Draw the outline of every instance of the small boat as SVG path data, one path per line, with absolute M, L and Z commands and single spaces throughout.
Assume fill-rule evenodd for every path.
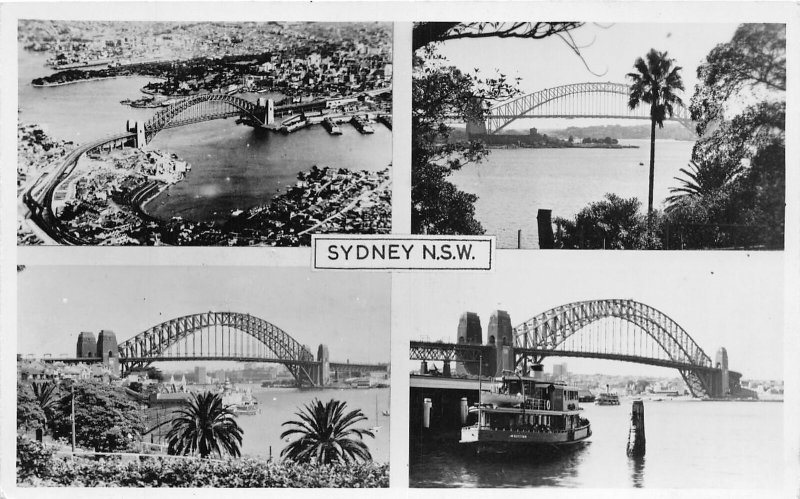
M 531 449 L 543 446 L 554 447 L 576 444 L 589 438 L 592 434 L 590 422 L 581 416 L 577 387 L 569 386 L 564 382 L 553 382 L 531 377 L 516 375 L 502 377 L 493 381 L 487 391 L 479 388 L 479 403 L 467 411 L 467 424 L 462 427 L 460 443 L 473 447 L 476 452 L 502 452 Z
M 611 393 L 608 392 L 604 393 L 600 393 L 596 399 L 595 405 L 605 406 L 614 405 L 620 405 L 619 396 L 615 393 Z

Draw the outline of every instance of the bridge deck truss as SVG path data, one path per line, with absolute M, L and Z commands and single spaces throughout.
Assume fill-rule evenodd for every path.
M 432 361 L 443 361 L 448 362 L 452 361 L 474 363 L 480 362 L 481 357 L 487 360 L 489 356 L 486 352 L 486 348 L 480 345 L 457 343 L 428 342 L 418 341 L 411 341 L 410 344 L 409 360 Z

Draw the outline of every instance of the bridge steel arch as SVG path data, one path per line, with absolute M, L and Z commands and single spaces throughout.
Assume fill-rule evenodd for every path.
M 716 370 L 712 360 L 680 325 L 662 312 L 650 306 L 633 300 L 621 299 L 602 299 L 576 302 L 559 306 L 537 315 L 514 328 L 514 345 L 516 349 L 539 352 L 558 354 L 558 349 L 570 337 L 577 334 L 588 325 L 607 318 L 615 318 L 630 322 L 654 340 L 668 356 L 672 365 L 676 366 L 693 395 L 697 397 L 707 396 L 716 392 L 714 385 L 714 374 Z M 646 359 L 623 356 L 619 360 L 647 363 Z
M 144 126 L 146 142 L 150 142 L 157 133 L 165 129 L 215 119 L 243 115 L 263 127 L 265 118 L 258 115 L 259 105 L 236 96 L 224 94 L 202 94 L 188 97 L 161 110 L 145 122 Z
M 627 105 L 630 86 L 622 83 L 602 82 L 587 82 L 564 85 L 546 89 L 514 98 L 490 108 L 487 120 L 487 133 L 495 134 L 517 119 L 528 118 L 602 118 L 650 120 L 648 105 L 640 106 L 634 110 L 630 110 Z M 675 114 L 665 121 L 676 121 L 694 133 L 694 126 L 688 110 L 684 106 L 680 105 L 675 108 Z M 607 101 L 596 97 L 608 94 L 614 97 Z
M 227 327 L 240 331 L 253 337 L 275 355 L 274 359 L 262 359 L 275 361 L 284 365 L 301 385 L 317 386 L 318 380 L 318 363 L 312 353 L 305 347 L 280 328 L 264 320 L 249 314 L 230 312 L 205 312 L 175 318 L 154 326 L 119 345 L 118 347 L 120 363 L 127 369 L 142 368 L 158 360 L 169 347 L 197 332 L 212 327 Z

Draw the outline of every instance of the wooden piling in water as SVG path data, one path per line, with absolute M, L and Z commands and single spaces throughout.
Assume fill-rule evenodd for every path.
M 626 452 L 629 457 L 640 457 L 645 455 L 646 442 L 645 431 L 645 422 L 643 401 L 637 400 L 632 402 L 630 426 Z

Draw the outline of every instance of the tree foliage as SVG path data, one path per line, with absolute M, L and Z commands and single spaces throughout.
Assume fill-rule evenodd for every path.
M 691 161 L 687 168 L 683 168 L 679 170 L 686 178 L 673 177 L 680 183 L 679 187 L 670 187 L 671 195 L 666 199 L 668 206 L 666 211 L 670 212 L 686 197 L 704 198 L 711 195 L 726 186 L 744 170 L 738 162 L 728 163 L 717 161 L 697 162 Z
M 558 36 L 572 44 L 577 50 L 577 46 L 572 39 L 569 32 L 585 23 L 579 22 L 469 22 L 465 23 L 453 22 L 421 22 L 414 25 L 412 37 L 413 50 L 417 50 L 432 43 L 456 39 L 483 38 L 517 38 L 540 39 L 552 36 Z
M 359 409 L 345 412 L 347 403 L 332 399 L 324 404 L 316 398 L 310 404 L 305 405 L 304 409 L 294 414 L 300 419 L 284 422 L 283 426 L 290 427 L 281 434 L 281 439 L 295 435 L 300 436 L 281 451 L 281 455 L 296 462 L 321 464 L 363 462 L 372 460 L 370 452 L 363 440 L 365 436 L 375 437 L 370 430 L 352 427 L 360 422 L 368 420 Z
M 649 104 L 651 120 L 661 128 L 665 119 L 674 115 L 675 109 L 678 105 L 682 105 L 682 101 L 677 92 L 684 90 L 683 82 L 680 74 L 682 67 L 674 65 L 675 60 L 669 57 L 667 52 L 662 52 L 652 49 L 646 54 L 645 59 L 638 57 L 633 65 L 637 72 L 631 72 L 626 75 L 631 81 L 628 105 L 630 109 L 635 109 L 642 103 Z
M 143 415 L 136 404 L 127 397 L 122 389 L 95 382 L 74 382 L 76 443 L 79 447 L 91 449 L 97 452 L 113 452 L 129 449 L 145 429 Z M 52 423 L 55 437 L 71 440 L 71 407 L 72 398 L 67 387 L 66 391 L 67 395 L 61 398 L 55 410 Z
M 32 389 L 37 402 L 42 410 L 45 420 L 43 426 L 47 427 L 48 421 L 51 421 L 59 404 L 62 397 L 57 384 L 53 382 L 48 382 L 44 383 L 32 383 Z
M 188 405 L 177 410 L 167 437 L 169 454 L 185 455 L 198 453 L 201 458 L 206 458 L 213 453 L 219 456 L 226 454 L 236 457 L 240 457 L 240 448 L 242 441 L 243 431 L 236 421 L 236 417 L 229 407 L 223 405 L 221 395 L 207 392 L 200 394 L 193 393 Z
M 567 249 L 636 249 L 659 248 L 660 242 L 648 232 L 647 217 L 640 213 L 641 202 L 635 198 L 624 199 L 615 194 L 607 193 L 603 200 L 591 203 L 580 211 L 573 220 L 558 217 L 554 221 L 558 228 L 555 235 L 556 247 Z
M 21 431 L 30 431 L 41 428 L 45 425 L 46 419 L 44 412 L 38 402 L 29 383 L 17 383 L 17 429 Z
M 653 200 L 655 157 L 655 127 L 663 128 L 663 121 L 674 114 L 675 107 L 682 105 L 682 100 L 676 93 L 684 90 L 683 82 L 680 73 L 681 67 L 675 65 L 674 59 L 669 58 L 667 52 L 660 52 L 652 48 L 646 55 L 645 59 L 637 58 L 634 64 L 635 71 L 626 75 L 631 81 L 628 105 L 630 109 L 635 109 L 642 103 L 650 105 L 651 132 L 648 198 L 648 214 L 653 213 Z
M 727 247 L 750 246 L 781 248 L 783 244 L 785 204 L 785 89 L 786 85 L 785 26 L 773 24 L 742 24 L 736 31 L 731 41 L 719 45 L 712 50 L 698 69 L 699 80 L 691 104 L 692 117 L 697 121 L 697 131 L 701 136 L 694 146 L 692 170 L 681 170 L 688 179 L 676 179 L 683 184 L 671 190 L 673 194 L 668 200 L 667 223 L 681 228 L 681 243 L 688 247 Z
M 457 171 L 467 164 L 480 161 L 489 153 L 486 147 L 480 140 L 456 140 L 451 137 L 452 130 L 448 123 L 452 121 L 460 121 L 468 123 L 483 122 L 489 112 L 484 103 L 504 99 L 516 93 L 516 87 L 503 75 L 493 78 L 480 79 L 475 75 L 467 74 L 456 68 L 438 65 L 434 62 L 435 56 L 429 54 L 427 64 L 420 60 L 414 73 L 412 88 L 412 232 L 435 234 L 483 234 L 483 228 L 474 217 L 474 206 L 477 196 L 461 191 L 447 179 L 453 171 Z
M 697 121 L 697 131 L 702 136 L 712 122 L 725 120 L 730 106 L 743 91 L 756 92 L 760 89 L 785 92 L 786 88 L 786 24 L 767 24 L 749 23 L 740 25 L 730 42 L 719 44 L 707 55 L 705 62 L 697 69 L 697 75 L 700 82 L 696 87 L 690 108 L 693 120 Z
M 18 433 L 16 441 L 16 459 L 17 481 L 22 482 L 36 478 L 48 477 L 53 465 L 53 451 L 49 449 L 40 443 Z

